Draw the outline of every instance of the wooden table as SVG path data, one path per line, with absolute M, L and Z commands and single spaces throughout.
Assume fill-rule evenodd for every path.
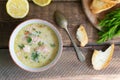
M 98 32 L 89 21 L 84 12 L 82 5 L 81 0 L 53 0 L 51 4 L 45 7 L 40 7 L 36 5 L 30 0 L 29 0 L 30 8 L 29 14 L 24 18 L 22 19 L 14 19 L 9 16 L 6 12 L 6 4 L 7 0 L 0 0 L 0 80 L 39 80 L 43 79 L 44 80 L 50 80 L 48 79 L 57 80 L 55 79 L 62 80 L 107 80 L 119 80 L 120 78 L 120 54 L 120 49 L 119 45 L 117 45 L 115 46 L 115 50 L 112 61 L 111 62 L 109 66 L 105 69 L 100 71 L 96 71 L 92 68 L 91 61 L 91 57 L 94 49 L 99 49 L 103 50 L 107 48 L 109 44 L 103 44 L 99 45 L 95 42 L 98 38 L 97 32 Z M 57 64 L 53 67 L 46 71 L 38 73 L 35 73 L 27 72 L 23 70 L 16 65 L 15 64 L 11 58 L 9 54 L 8 48 L 8 44 L 10 35 L 15 27 L 20 23 L 24 21 L 30 19 L 34 19 L 32 18 L 37 18 L 49 21 L 49 22 L 53 23 L 60 32 L 62 36 L 64 47 L 62 55 Z M 76 57 L 76 54 L 73 48 L 73 46 L 65 31 L 55 24 L 54 17 L 53 18 L 54 12 L 55 10 L 59 10 L 63 13 L 64 13 L 69 23 L 68 28 L 71 34 L 78 45 L 79 47 L 79 43 L 76 38 L 76 31 L 80 24 L 83 24 L 85 27 L 88 34 L 89 39 L 89 43 L 85 46 L 87 47 L 82 48 L 82 50 L 88 50 L 84 54 L 86 57 L 87 58 L 85 62 L 83 63 L 79 62 Z

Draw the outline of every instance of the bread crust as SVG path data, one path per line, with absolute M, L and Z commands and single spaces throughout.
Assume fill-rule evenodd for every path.
M 120 3 L 120 0 L 103 0 L 101 1 L 108 2 L 119 3 Z
M 80 46 L 83 47 L 88 43 L 88 38 L 87 33 L 83 25 L 80 25 L 80 26 L 77 30 L 76 34 L 77 38 L 80 42 Z M 82 36 L 82 37 L 81 38 L 81 36 Z
M 96 14 L 102 12 L 111 8 L 117 4 L 117 3 L 112 1 L 98 0 L 93 0 L 91 5 L 90 8 L 94 14 Z
M 103 65 L 102 63 L 102 67 L 98 67 L 100 68 L 96 67 L 96 63 L 95 65 L 94 63 L 98 54 L 100 54 L 101 51 L 95 50 L 94 51 L 92 58 L 92 64 L 94 69 L 96 70 L 100 70 L 105 68 L 109 65 L 113 55 L 114 51 L 114 44 L 111 45 L 111 50 L 109 55 L 107 59 L 105 61 Z M 101 65 L 100 64 L 100 66 L 101 66 Z
M 112 49 L 111 52 L 108 58 L 103 66 L 103 69 L 107 67 L 109 64 L 112 58 L 114 51 L 114 44 L 111 45 Z

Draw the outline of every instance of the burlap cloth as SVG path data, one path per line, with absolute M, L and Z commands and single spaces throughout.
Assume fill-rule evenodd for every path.
M 110 64 L 106 69 L 99 71 L 95 71 L 92 67 L 90 59 L 91 59 L 91 54 L 93 54 L 89 52 L 92 52 L 88 50 L 87 54 L 83 54 L 86 55 L 87 59 L 86 61 L 82 63 L 77 60 L 76 55 L 73 48 L 64 48 L 63 52 L 61 57 L 55 66 L 54 66 L 48 70 L 42 72 L 36 73 L 28 72 L 23 70 L 16 65 L 11 58 L 9 54 L 8 49 L 0 49 L 0 80 L 47 80 L 51 79 L 56 80 L 120 80 L 120 57 L 119 53 L 115 53 L 112 60 Z M 72 52 L 68 52 L 72 50 Z M 106 74 L 106 78 L 105 76 Z

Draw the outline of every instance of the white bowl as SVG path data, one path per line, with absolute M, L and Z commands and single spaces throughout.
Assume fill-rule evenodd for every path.
M 55 27 L 55 26 L 48 22 L 44 20 L 36 19 L 32 19 L 25 21 L 18 25 L 12 33 L 10 37 L 9 44 L 9 48 L 10 54 L 14 62 L 21 68 L 28 71 L 33 72 L 38 72 L 46 70 L 52 66 L 55 65 L 55 64 L 58 60 L 60 57 L 62 53 L 62 46 L 63 48 L 62 40 L 61 36 L 59 32 Z M 38 23 L 42 24 L 40 23 L 47 25 L 49 26 L 47 27 L 50 27 L 56 34 L 59 41 L 59 47 L 58 52 L 54 60 L 52 61 L 50 61 L 52 62 L 47 65 L 39 68 L 32 68 L 23 64 L 17 57 L 16 53 L 15 55 L 14 46 L 14 41 L 16 36 L 21 29 L 29 24 L 33 24 L 31 23 Z

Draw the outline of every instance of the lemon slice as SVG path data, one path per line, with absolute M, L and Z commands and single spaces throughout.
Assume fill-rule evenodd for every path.
M 34 3 L 40 6 L 48 6 L 46 5 L 50 4 L 51 0 L 33 0 Z
M 11 17 L 16 18 L 23 18 L 28 14 L 29 10 L 29 4 L 27 0 L 8 0 L 7 4 L 6 5 L 7 12 Z

